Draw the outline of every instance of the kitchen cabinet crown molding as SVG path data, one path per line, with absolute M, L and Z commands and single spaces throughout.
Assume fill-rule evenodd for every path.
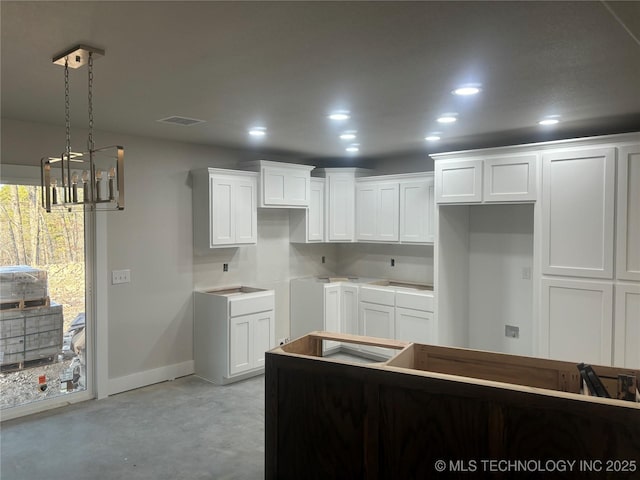
M 376 175 L 360 177 L 356 178 L 356 183 L 377 182 L 393 182 L 416 181 L 433 178 L 434 174 L 434 171 L 426 171 L 424 172 L 420 172 L 397 174 Z
M 258 172 L 249 171 L 232 169 L 216 168 L 209 167 L 207 168 L 202 168 L 189 170 L 192 177 L 200 175 L 232 175 L 236 177 L 258 178 L 259 174 Z
M 249 170 L 259 167 L 285 168 L 298 169 L 302 171 L 313 171 L 316 167 L 312 165 L 301 164 L 284 162 L 280 162 L 265 160 L 252 160 L 250 161 L 244 161 L 240 162 L 240 166 Z
M 547 150 L 557 150 L 563 148 L 571 149 L 595 146 L 600 147 L 621 147 L 640 142 L 640 132 L 629 133 L 591 137 L 583 137 L 542 142 L 495 147 L 480 149 L 465 150 L 428 154 L 435 161 L 440 161 L 452 159 L 462 160 L 463 159 L 482 159 L 488 156 L 504 156 L 521 153 L 530 153 L 533 151 L 543 152 Z

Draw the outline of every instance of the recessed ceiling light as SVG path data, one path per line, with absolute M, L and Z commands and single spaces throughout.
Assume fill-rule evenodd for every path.
M 339 137 L 340 139 L 345 140 L 354 140 L 356 137 L 356 132 L 354 131 L 345 131 L 347 132 L 343 132 Z
M 452 91 L 452 94 L 460 96 L 469 96 L 478 94 L 481 90 L 480 86 L 476 85 L 464 85 L 459 87 Z
M 437 118 L 437 122 L 445 124 L 457 122 L 457 114 L 451 113 L 446 113 Z
M 359 146 L 355 145 L 351 145 L 345 149 L 347 152 L 351 153 L 355 153 L 359 152 Z
M 254 127 L 250 129 L 249 128 L 248 134 L 254 137 L 262 137 L 266 136 L 266 128 L 262 127 Z
M 346 111 L 347 110 L 344 110 L 340 111 L 335 111 L 328 115 L 328 118 L 332 120 L 338 121 L 342 121 L 347 120 L 350 118 L 350 112 Z
M 547 126 L 552 125 L 559 123 L 559 119 L 558 118 L 550 117 L 548 118 L 546 118 L 539 121 L 539 125 Z
M 431 134 L 426 137 L 425 138 L 426 141 L 437 141 L 441 139 L 442 138 L 438 135 L 434 134 Z

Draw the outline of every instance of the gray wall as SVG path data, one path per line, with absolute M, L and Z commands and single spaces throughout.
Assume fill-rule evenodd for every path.
M 125 146 L 126 206 L 124 212 L 107 212 L 107 276 L 113 269 L 131 269 L 131 284 L 108 285 L 109 380 L 136 377 L 131 381 L 118 381 L 116 391 L 145 383 L 143 372 L 156 370 L 155 381 L 163 378 L 158 369 L 191 361 L 193 357 L 192 328 L 192 290 L 235 284 L 246 284 L 274 289 L 276 293 L 276 340 L 289 335 L 289 279 L 298 277 L 325 274 L 351 274 L 431 283 L 433 276 L 433 247 L 365 245 L 298 245 L 289 243 L 289 213 L 283 209 L 258 209 L 258 244 L 254 246 L 220 249 L 203 256 L 194 256 L 192 245 L 191 191 L 189 173 L 191 169 L 203 167 L 233 168 L 238 161 L 256 158 L 257 153 L 181 143 L 96 131 L 96 145 L 121 144 Z M 39 165 L 40 158 L 63 150 L 64 131 L 61 127 L 2 119 L 2 153 L 0 164 Z M 406 159 L 390 163 L 380 173 L 411 171 L 421 165 L 420 161 Z M 81 150 L 87 135 L 83 130 L 73 130 L 72 144 Z M 391 257 L 396 258 L 396 268 L 391 268 L 388 262 Z M 229 263 L 229 272 L 222 272 L 222 263 Z M 283 160 L 288 158 L 269 155 L 268 159 Z M 321 264 L 321 256 L 326 256 L 327 263 Z

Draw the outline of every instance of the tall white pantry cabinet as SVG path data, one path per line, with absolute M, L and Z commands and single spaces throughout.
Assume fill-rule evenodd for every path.
M 635 133 L 458 153 L 436 155 L 436 196 L 439 225 L 436 260 L 437 313 L 440 330 L 440 342 L 478 348 L 478 335 L 482 336 L 490 328 L 476 323 L 485 321 L 478 298 L 485 298 L 493 278 L 484 278 L 485 285 L 477 287 L 472 265 L 483 260 L 481 250 L 489 245 L 485 237 L 497 242 L 505 235 L 515 239 L 524 232 L 531 232 L 532 244 L 530 255 L 532 271 L 522 262 L 522 279 L 531 278 L 530 296 L 533 315 L 530 319 L 530 338 L 523 338 L 531 350 L 522 353 L 562 360 L 635 368 L 640 367 L 640 134 Z M 488 238 L 486 228 L 474 229 L 474 217 L 490 218 L 487 208 L 498 199 L 525 216 L 530 215 L 530 227 L 519 229 L 508 226 L 520 215 L 505 217 L 501 225 L 497 219 Z M 508 352 L 515 343 L 496 328 L 491 346 Z M 515 322 L 527 314 L 523 307 L 519 313 L 510 292 L 505 288 L 504 301 Z M 517 204 L 535 198 L 530 214 Z M 493 258 L 494 263 L 513 253 L 506 247 L 504 253 Z M 467 302 L 454 302 L 456 289 Z M 522 246 L 521 240 L 513 240 L 514 250 Z M 520 281 L 520 276 L 515 276 L 505 287 Z M 466 273 L 468 284 L 459 283 Z M 510 191 L 520 196 L 507 198 Z M 527 331 L 527 325 L 522 325 L 519 332 Z M 501 162 L 488 161 L 501 156 Z M 528 192 L 537 191 L 537 195 L 528 196 Z

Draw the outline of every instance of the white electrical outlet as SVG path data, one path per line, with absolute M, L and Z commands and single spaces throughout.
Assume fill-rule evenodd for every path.
M 531 280 L 531 268 L 529 267 L 523 267 L 522 270 L 522 279 L 525 280 Z
M 113 285 L 126 283 L 130 283 L 131 280 L 130 275 L 130 271 L 129 269 L 125 269 L 123 270 L 113 270 L 112 273 L 112 283 Z

